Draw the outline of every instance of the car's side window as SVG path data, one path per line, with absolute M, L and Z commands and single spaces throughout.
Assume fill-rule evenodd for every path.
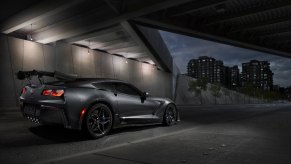
M 101 82 L 97 83 L 93 83 L 93 84 L 96 88 L 101 90 L 110 91 L 114 92 L 115 90 L 115 85 L 114 87 L 113 83 L 109 82 Z
M 131 95 L 140 96 L 140 94 L 138 90 L 131 86 L 127 84 L 122 83 L 118 83 L 117 82 L 116 87 L 117 92 L 126 94 Z

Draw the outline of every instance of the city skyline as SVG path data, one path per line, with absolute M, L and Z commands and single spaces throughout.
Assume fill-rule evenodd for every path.
M 264 90 L 273 90 L 273 73 L 270 69 L 270 64 L 268 61 L 264 61 L 252 60 L 246 63 L 242 63 L 242 69 L 241 74 L 237 65 L 231 66 L 225 66 L 223 61 L 210 57 L 206 56 L 200 56 L 197 58 L 189 60 L 187 67 L 187 75 L 196 78 L 207 78 L 207 81 L 211 83 L 219 83 L 226 87 L 231 89 L 235 89 L 246 86 L 250 84 L 257 88 Z
M 196 58 L 200 56 L 207 56 L 212 57 L 218 60 L 222 60 L 225 66 L 229 66 L 238 65 L 241 74 L 242 68 L 242 63 L 249 62 L 250 60 L 269 61 L 271 69 L 274 74 L 274 85 L 279 85 L 283 87 L 287 87 L 291 85 L 291 79 L 289 71 L 291 68 L 291 59 L 273 55 L 257 51 L 246 49 L 224 44 L 214 42 L 192 37 L 187 36 L 164 31 L 160 31 L 161 35 L 165 42 L 176 64 L 182 73 L 187 73 L 187 64 L 189 60 Z

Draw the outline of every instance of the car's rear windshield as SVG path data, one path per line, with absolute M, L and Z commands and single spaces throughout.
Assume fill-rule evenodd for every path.
M 63 85 L 67 82 L 61 81 L 54 81 L 52 82 L 48 82 L 44 84 L 47 85 L 55 85 L 56 86 Z

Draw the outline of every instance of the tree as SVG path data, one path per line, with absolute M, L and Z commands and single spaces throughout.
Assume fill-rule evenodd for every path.
M 232 101 L 232 98 L 230 96 L 230 91 L 226 88 L 222 88 L 222 91 L 225 97 L 225 103 L 226 105 L 227 103 L 227 99 L 226 98 L 229 97 L 230 97 Z
M 196 80 L 190 80 L 188 83 L 188 90 L 194 93 L 195 97 L 198 97 L 199 95 L 200 99 L 200 104 L 202 104 L 202 91 L 208 90 L 207 89 L 207 79 L 205 78 L 200 78 Z
M 264 91 L 260 88 L 255 88 L 254 93 L 254 97 L 257 98 L 257 103 L 261 102 L 260 101 L 260 99 L 262 99 Z
M 279 92 L 275 91 L 264 91 L 263 96 L 263 98 L 267 100 L 269 102 L 276 100 L 282 99 L 282 98 Z
M 206 91 L 207 90 L 207 86 L 208 80 L 206 77 L 201 78 L 197 79 L 197 83 L 201 90 Z
M 253 84 L 251 83 L 247 83 L 242 89 L 241 87 L 241 91 L 243 94 L 248 96 L 248 103 L 250 104 L 251 97 L 255 96 L 254 95 L 254 92 L 255 88 Z
M 198 88 L 197 79 L 196 81 L 194 80 L 190 80 L 188 83 L 188 90 L 196 94 L 195 95 L 195 96 L 199 96 L 201 93 L 201 91 L 199 87 Z
M 217 83 L 216 84 L 212 84 L 210 88 L 211 93 L 215 98 L 215 104 L 217 104 L 217 97 L 220 97 L 221 95 L 220 90 L 221 92 L 221 84 Z

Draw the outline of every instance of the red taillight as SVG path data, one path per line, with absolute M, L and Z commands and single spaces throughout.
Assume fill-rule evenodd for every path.
M 48 96 L 51 95 L 52 90 L 43 90 L 42 95 Z
M 21 94 L 25 94 L 27 90 L 25 87 L 23 88 L 22 89 Z
M 80 116 L 80 120 L 82 120 L 86 112 L 86 108 L 83 108 L 81 111 Z
M 83 116 L 86 112 L 86 108 L 83 108 L 81 112 L 81 117 L 83 117 Z
M 52 90 L 52 91 L 51 95 L 57 97 L 59 97 L 63 95 L 64 94 L 64 90 Z
M 59 97 L 63 95 L 64 94 L 64 90 L 43 90 L 42 95 L 46 96 L 50 96 Z

